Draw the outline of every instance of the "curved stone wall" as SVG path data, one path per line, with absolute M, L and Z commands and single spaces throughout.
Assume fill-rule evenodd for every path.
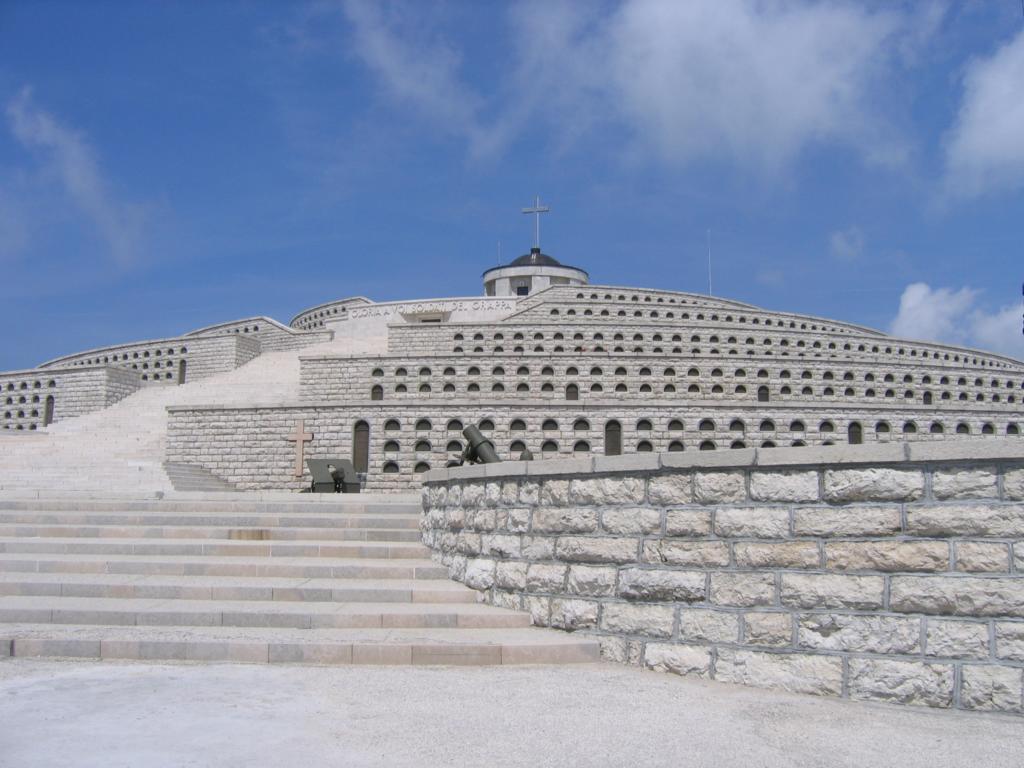
M 598 635 L 607 659 L 735 683 L 864 700 L 1021 713 L 1024 707 L 1024 446 L 1008 440 L 969 443 L 834 447 L 826 455 L 806 448 L 606 457 L 479 466 L 428 472 L 423 484 L 423 538 L 456 579 L 480 591 L 486 602 L 529 611 L 536 624 Z

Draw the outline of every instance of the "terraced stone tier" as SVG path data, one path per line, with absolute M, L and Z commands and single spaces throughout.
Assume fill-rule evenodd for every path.
M 135 659 L 388 664 L 478 664 L 594 662 L 599 654 L 596 642 L 531 626 L 530 614 L 481 604 L 473 590 L 450 580 L 419 541 L 419 505 L 415 499 L 382 502 L 371 497 L 325 501 L 322 497 L 267 499 L 233 493 L 151 499 L 14 498 L 0 496 L 0 655 Z

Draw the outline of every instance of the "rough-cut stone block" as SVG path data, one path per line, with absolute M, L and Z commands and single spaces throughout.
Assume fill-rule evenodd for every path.
M 858 659 L 850 659 L 848 684 L 850 697 L 854 699 L 936 707 L 948 707 L 952 705 L 954 675 L 952 665 L 890 660 Z
M 571 484 L 571 497 L 575 503 L 585 505 L 595 505 L 634 504 L 643 503 L 645 494 L 645 483 L 642 478 L 630 477 L 599 477 L 586 479 L 572 479 Z
M 553 599 L 551 605 L 550 626 L 569 631 L 596 627 L 598 621 L 599 603 L 592 601 L 573 599 Z
M 500 483 L 501 488 L 500 493 L 500 506 L 514 506 L 518 501 L 519 485 L 517 480 L 502 480 Z
M 577 507 L 539 507 L 533 511 L 532 528 L 533 533 L 590 533 L 596 531 L 598 526 L 598 515 L 597 510 Z
M 521 546 L 522 557 L 529 560 L 549 560 L 554 558 L 555 554 L 555 545 L 556 541 L 553 537 L 547 536 L 523 536 Z
M 739 567 L 774 568 L 816 568 L 820 566 L 820 555 L 818 543 L 809 541 L 788 541 L 786 542 L 738 542 L 733 545 L 735 563 Z
M 490 594 L 492 598 L 488 601 L 495 606 L 517 611 L 522 610 L 522 596 L 514 592 L 495 589 Z M 525 585 L 525 571 L 523 575 L 524 587 Z
M 1024 500 L 1024 469 L 1015 469 L 1004 472 L 1003 487 L 1004 498 L 1010 500 Z
M 843 672 L 841 659 L 827 656 L 788 653 L 778 654 L 755 651 L 720 649 L 717 658 L 715 678 L 720 681 L 764 688 L 781 689 L 799 693 L 837 696 L 841 693 Z
M 711 574 L 710 601 L 717 605 L 740 607 L 748 607 L 770 605 L 775 602 L 775 581 L 772 573 L 742 573 L 719 572 Z
M 788 613 L 750 612 L 744 614 L 744 642 L 751 645 L 782 646 L 789 645 L 792 641 L 792 615 Z
M 640 660 L 644 645 L 643 641 L 608 635 L 598 637 L 601 648 L 601 657 L 605 660 L 615 663 L 637 665 Z
M 706 579 L 704 574 L 700 572 L 653 569 L 625 568 L 619 572 L 618 595 L 628 600 L 641 601 L 661 601 L 700 602 L 705 599 L 706 589 Z
M 666 513 L 666 535 L 671 536 L 696 537 L 705 536 L 711 534 L 711 511 L 700 509 L 668 509 Z
M 505 534 L 486 534 L 481 536 L 481 554 L 499 558 L 506 558 L 519 557 L 521 554 L 521 537 L 517 535 Z
M 568 562 L 591 563 L 621 563 L 636 562 L 638 555 L 638 544 L 636 539 L 630 538 L 607 538 L 564 536 L 558 538 L 556 548 L 558 558 Z
M 941 541 L 892 541 L 830 542 L 825 546 L 826 567 L 831 570 L 848 571 L 943 571 L 950 569 L 949 544 Z
M 467 512 L 466 527 L 472 530 L 477 531 L 490 532 L 496 529 L 496 521 L 497 517 L 494 509 L 486 508 L 482 508 L 473 511 Z
M 732 537 L 782 538 L 789 535 L 789 510 L 772 507 L 744 507 L 742 508 L 723 508 L 716 510 L 714 517 L 714 529 L 717 536 Z
M 933 472 L 932 479 L 932 492 L 935 498 L 940 500 L 959 499 L 997 498 L 997 473 L 995 467 L 969 469 L 938 469 Z
M 526 532 L 529 528 L 531 516 L 531 510 L 526 507 L 515 507 L 508 509 L 506 527 L 510 532 L 519 533 Z
M 539 499 L 540 504 L 556 506 L 563 506 L 569 503 L 569 480 L 545 480 L 541 487 Z
M 907 507 L 907 531 L 909 535 L 924 536 L 980 536 L 1013 537 L 1024 536 L 1024 504 L 994 504 L 989 504 Z
M 817 501 L 819 497 L 818 473 L 814 471 L 753 471 L 750 476 L 750 498 L 755 501 L 770 502 L 810 502 Z
M 526 586 L 526 576 L 528 563 L 521 561 L 508 562 L 506 561 L 497 561 L 495 571 L 495 586 L 500 589 L 513 590 L 523 590 Z
M 995 631 L 995 652 L 997 658 L 1015 661 L 1024 662 L 1024 622 L 996 622 L 994 627 Z
M 666 539 L 656 539 L 643 542 L 643 560 L 648 563 L 707 568 L 728 566 L 730 559 L 728 543 L 720 541 L 686 541 Z
M 899 506 L 863 506 L 851 505 L 838 508 L 820 507 L 794 509 L 793 521 L 794 535 L 830 537 L 847 536 L 888 536 L 899 532 L 902 525 Z
M 650 670 L 670 672 L 681 675 L 693 675 L 701 677 L 709 677 L 711 667 L 711 656 L 710 651 L 707 647 L 661 643 L 647 643 L 644 655 L 644 666 Z
M 562 592 L 568 566 L 553 564 L 544 564 L 534 563 L 529 566 L 527 573 L 527 581 L 526 586 L 528 591 L 545 593 Z
M 495 561 L 488 559 L 473 559 L 467 562 L 466 567 L 465 574 L 462 580 L 468 586 L 474 589 L 483 590 L 488 589 L 493 586 L 494 582 L 495 566 Z
M 962 672 L 961 705 L 967 709 L 1012 712 L 1022 712 L 1022 688 L 1024 688 L 1024 670 L 1018 668 L 975 665 L 964 665 Z
M 519 502 L 528 505 L 534 505 L 539 502 L 540 492 L 540 482 L 532 480 L 524 480 L 519 483 Z
M 826 470 L 824 476 L 824 500 L 835 503 L 870 501 L 912 501 L 922 497 L 924 490 L 924 476 L 921 470 L 904 470 L 885 468 L 867 468 L 861 469 Z
M 739 614 L 699 608 L 684 608 L 680 610 L 679 625 L 679 635 L 681 640 L 733 643 L 737 642 L 739 635 Z
M 484 497 L 484 485 L 481 481 L 476 483 L 467 483 L 462 485 L 462 494 L 461 505 L 466 509 L 474 509 L 481 505 Z
M 955 546 L 956 554 L 956 570 L 963 572 L 1008 572 L 1010 568 L 1010 549 L 1008 544 L 992 542 L 957 542 Z
M 888 654 L 910 654 L 920 652 L 921 619 L 908 619 L 896 617 L 855 615 L 830 613 L 826 614 L 806 614 L 798 616 L 797 631 L 797 644 L 802 647 L 817 650 Z
M 858 610 L 881 610 L 883 603 L 884 576 L 856 576 L 825 574 L 804 574 L 782 573 L 780 599 L 784 605 L 807 609 L 816 608 L 848 608 Z
M 892 576 L 890 588 L 890 609 L 899 612 L 970 616 L 1001 616 L 1024 617 L 1024 578 L 999 578 L 931 576 Z
M 550 620 L 551 598 L 545 596 L 527 595 L 522 597 L 522 608 L 530 614 L 533 625 L 538 626 L 549 626 Z
M 490 508 L 501 506 L 501 481 L 490 481 L 485 483 L 483 505 Z
M 651 637 L 669 637 L 672 633 L 675 609 L 671 606 L 647 605 L 638 605 L 622 603 L 607 603 L 603 606 L 600 625 L 604 631 L 633 635 L 641 635 Z
M 744 471 L 727 472 L 698 472 L 693 476 L 694 499 L 697 503 L 706 504 L 729 503 L 741 502 L 746 500 L 746 481 Z
M 574 565 L 569 568 L 567 591 L 571 594 L 594 596 L 605 596 L 614 594 L 617 571 L 616 567 L 607 567 Z
M 650 504 L 666 506 L 687 504 L 692 502 L 693 498 L 692 485 L 692 477 L 690 473 L 673 473 L 671 474 L 659 474 L 651 477 L 648 482 L 648 500 Z
M 925 654 L 929 656 L 951 658 L 989 658 L 989 628 L 987 623 L 928 618 L 926 629 Z
M 638 507 L 636 508 L 614 508 L 604 510 L 601 514 L 601 526 L 604 531 L 613 534 L 636 534 L 658 532 L 661 527 L 661 513 L 657 510 L 648 508 Z

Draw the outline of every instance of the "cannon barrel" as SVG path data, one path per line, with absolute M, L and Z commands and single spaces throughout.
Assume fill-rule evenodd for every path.
M 464 452 L 465 459 L 471 463 L 496 463 L 501 461 L 497 454 L 493 443 L 482 434 L 478 427 L 471 425 L 463 429 L 463 434 L 466 438 L 468 445 Z

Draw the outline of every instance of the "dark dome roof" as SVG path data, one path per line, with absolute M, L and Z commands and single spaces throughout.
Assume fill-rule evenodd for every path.
M 562 266 L 557 260 L 550 256 L 542 253 L 537 249 L 533 249 L 530 253 L 522 255 L 511 262 L 508 266 L 553 266 L 555 267 Z
M 502 265 L 485 270 L 484 275 L 492 271 L 513 267 L 528 267 L 532 266 L 545 267 L 555 267 L 574 270 L 585 273 L 586 275 L 586 271 L 579 268 L 568 265 L 564 265 L 551 256 L 541 252 L 537 247 L 531 249 L 530 253 L 520 256 L 508 264 Z

